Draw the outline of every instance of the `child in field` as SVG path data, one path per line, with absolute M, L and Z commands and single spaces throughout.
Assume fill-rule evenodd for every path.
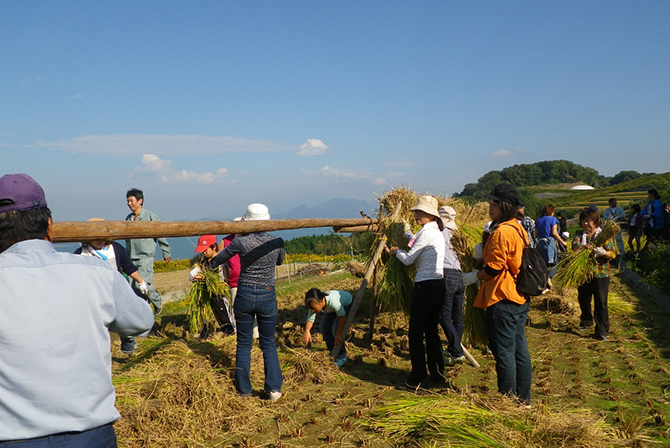
M 346 352 L 342 337 L 342 332 L 353 301 L 353 295 L 347 291 L 335 290 L 331 290 L 323 292 L 317 288 L 312 288 L 306 293 L 305 300 L 305 305 L 309 310 L 305 327 L 303 342 L 306 345 L 312 341 L 311 330 L 317 313 L 324 311 L 324 315 L 321 320 L 319 330 L 322 334 L 328 350 L 332 351 L 336 343 L 341 346 L 339 353 L 335 358 L 335 362 L 338 367 L 344 366 L 347 361 Z

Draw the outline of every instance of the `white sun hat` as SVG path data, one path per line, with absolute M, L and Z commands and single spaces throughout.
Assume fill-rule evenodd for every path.
M 257 220 L 270 220 L 270 216 L 268 208 L 264 204 L 258 203 L 253 203 L 247 206 L 247 210 L 242 220 L 246 221 Z

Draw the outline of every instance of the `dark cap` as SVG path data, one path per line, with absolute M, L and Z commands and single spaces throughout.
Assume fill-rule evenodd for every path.
M 516 189 L 511 185 L 506 183 L 499 183 L 494 189 L 486 198 L 491 199 L 498 201 L 505 202 L 517 206 L 521 204 L 520 198 L 518 193 Z
M 4 176 L 0 177 L 0 204 L 0 213 L 4 213 L 14 211 L 19 211 L 19 212 L 47 207 L 45 196 L 43 189 L 36 181 L 26 174 L 9 174 Z

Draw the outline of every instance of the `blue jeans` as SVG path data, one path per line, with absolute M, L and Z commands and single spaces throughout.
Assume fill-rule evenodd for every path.
M 254 318 L 257 318 L 259 334 L 259 344 L 263 354 L 265 377 L 264 391 L 269 392 L 280 392 L 283 381 L 276 348 L 275 335 L 278 309 L 277 305 L 275 289 L 271 287 L 239 285 L 234 304 L 234 309 L 237 328 L 237 341 L 235 383 L 238 392 L 243 395 L 251 394 L 252 390 L 250 378 L 251 351 L 253 343 L 253 334 Z
M 547 238 L 539 238 L 537 245 L 537 250 L 540 255 L 546 263 L 548 268 L 551 268 L 557 264 L 558 249 L 557 248 L 556 242 L 552 236 Z M 556 269 L 550 269 L 549 276 L 550 280 L 556 273 Z
M 66 448 L 117 448 L 116 438 L 112 423 L 82 432 L 67 432 L 38 438 L 16 441 L 0 442 L 0 448 L 51 448 L 55 447 Z
M 319 326 L 319 330 L 323 336 L 323 338 L 329 351 L 331 353 L 335 345 L 335 336 L 339 323 L 339 316 L 334 312 L 324 313 Z M 346 350 L 343 343 L 335 359 L 337 360 L 346 358 Z M 351 308 L 351 304 L 344 307 L 345 313 L 347 317 Z
M 495 358 L 499 392 L 516 396 L 525 403 L 530 403 L 531 395 L 531 373 L 532 367 L 525 332 L 525 326 L 530 306 L 530 300 L 521 305 L 505 299 L 490 306 L 486 310 L 486 323 L 489 346 Z
M 444 276 L 446 292 L 444 304 L 440 318 L 440 324 L 443 329 L 448 341 L 448 345 L 447 349 L 450 355 L 454 357 L 459 357 L 464 355 L 462 348 L 461 341 L 464 327 L 463 310 L 465 287 L 463 283 L 460 270 L 450 269 L 444 269 Z

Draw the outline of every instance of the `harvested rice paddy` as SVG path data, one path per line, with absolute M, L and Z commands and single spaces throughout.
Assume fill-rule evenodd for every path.
M 340 371 L 328 358 L 321 337 L 316 334 L 312 347 L 301 346 L 302 327 L 306 315 L 301 298 L 310 286 L 356 291 L 361 281 L 344 271 L 325 276 L 308 277 L 278 286 L 280 311 L 277 333 L 279 354 L 285 381 L 282 398 L 273 404 L 262 398 L 263 370 L 261 351 L 255 346 L 252 355 L 252 378 L 254 397 L 237 397 L 231 381 L 235 352 L 235 338 L 215 335 L 202 342 L 188 332 L 187 312 L 176 304 L 168 304 L 150 338 L 140 338 L 137 353 L 130 359 L 120 352 L 117 339 L 113 346 L 113 376 L 117 391 L 117 407 L 123 417 L 116 424 L 120 447 L 298 447 L 305 446 L 370 447 L 426 447 L 459 446 L 543 447 L 669 446 L 670 390 L 669 316 L 652 302 L 615 278 L 610 288 L 611 333 L 608 342 L 598 342 L 586 331 L 580 331 L 575 290 L 561 295 L 548 294 L 534 299 L 527 331 L 533 363 L 533 404 L 528 410 L 497 394 L 493 359 L 482 347 L 469 347 L 481 367 L 462 364 L 448 371 L 449 388 L 400 391 L 394 387 L 405 380 L 410 368 L 405 317 L 400 313 L 378 315 L 373 338 L 366 338 L 370 299 L 366 297 L 347 341 L 349 361 Z

